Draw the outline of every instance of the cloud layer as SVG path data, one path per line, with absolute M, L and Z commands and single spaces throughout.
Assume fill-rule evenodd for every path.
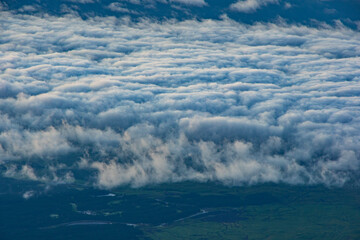
M 145 20 L 135 23 L 126 18 L 93 18 L 83 20 L 74 16 L 54 17 L 39 17 L 1 12 L 0 56 L 0 171 L 5 176 L 54 183 L 65 183 L 84 180 L 102 187 L 113 187 L 126 184 L 141 186 L 146 184 L 189 180 L 202 181 L 218 181 L 234 185 L 268 182 L 283 182 L 293 184 L 315 184 L 340 185 L 356 179 L 360 161 L 360 97 L 360 34 L 339 24 L 335 27 L 323 26 L 315 28 L 282 23 L 245 25 L 225 18 L 221 21 L 209 20 L 169 21 L 161 23 Z

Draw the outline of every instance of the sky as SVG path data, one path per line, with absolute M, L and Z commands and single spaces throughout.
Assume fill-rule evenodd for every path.
M 219 182 L 228 185 L 240 185 L 268 183 L 339 186 L 346 184 L 358 184 L 360 164 L 360 20 L 356 14 L 360 1 L 307 1 L 255 0 L 237 1 L 193 0 L 125 0 L 121 1 L 79 0 L 39 1 L 0 1 L 0 174 L 5 177 L 42 182 L 51 185 L 82 182 L 101 188 L 111 188 L 124 185 L 139 187 L 151 184 L 186 181 Z

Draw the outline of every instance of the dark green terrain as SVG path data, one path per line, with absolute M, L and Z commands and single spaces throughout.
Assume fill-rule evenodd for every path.
M 358 188 L 336 188 L 331 189 L 321 186 L 306 187 L 282 185 L 265 185 L 234 187 L 228 187 L 212 183 L 195 183 L 191 182 L 168 184 L 138 188 L 123 187 L 109 191 L 73 185 L 65 186 L 47 187 L 28 182 L 1 178 L 0 213 L 0 234 L 2 240 L 13 239 L 360 239 L 360 193 Z M 26 193 L 33 195 L 26 200 L 22 195 Z

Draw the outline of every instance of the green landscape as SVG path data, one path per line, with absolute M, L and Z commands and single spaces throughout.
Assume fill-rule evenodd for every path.
M 74 239 L 208 239 L 360 239 L 360 193 L 358 188 L 345 187 L 341 188 L 329 188 L 322 186 L 295 186 L 270 184 L 250 186 L 234 187 L 213 183 L 200 183 L 190 182 L 156 185 L 139 188 L 121 187 L 110 191 L 78 186 L 57 186 L 44 191 L 43 186 L 24 182 L 19 185 L 9 179 L 3 179 L 2 191 L 11 190 L 12 194 L 1 194 L 1 224 L 0 232 L 3 239 L 27 239 L 32 238 L 63 239 L 67 237 Z M 33 196 L 25 200 L 22 195 L 29 186 L 33 191 Z

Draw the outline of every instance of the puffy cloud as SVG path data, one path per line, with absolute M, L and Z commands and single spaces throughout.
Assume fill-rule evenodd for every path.
M 258 9 L 271 3 L 276 4 L 278 3 L 278 0 L 239 0 L 239 1 L 230 5 L 230 9 L 240 12 L 249 13 L 257 11 Z
M 220 181 L 227 184 L 251 184 L 265 182 L 281 182 L 293 184 L 317 184 L 340 185 L 357 180 L 359 167 L 360 79 L 360 34 L 339 24 L 335 27 L 324 25 L 316 28 L 299 25 L 261 23 L 246 25 L 226 19 L 219 21 L 211 20 L 165 21 L 161 23 L 145 20 L 136 23 L 126 19 L 96 17 L 85 20 L 70 15 L 64 17 L 17 15 L 4 11 L 0 14 L 3 30 L 0 35 L 0 171 L 4 176 L 45 182 L 66 183 L 82 178 L 99 186 L 107 188 L 125 184 L 140 186 L 150 183 L 174 182 L 187 180 L 202 181 Z

